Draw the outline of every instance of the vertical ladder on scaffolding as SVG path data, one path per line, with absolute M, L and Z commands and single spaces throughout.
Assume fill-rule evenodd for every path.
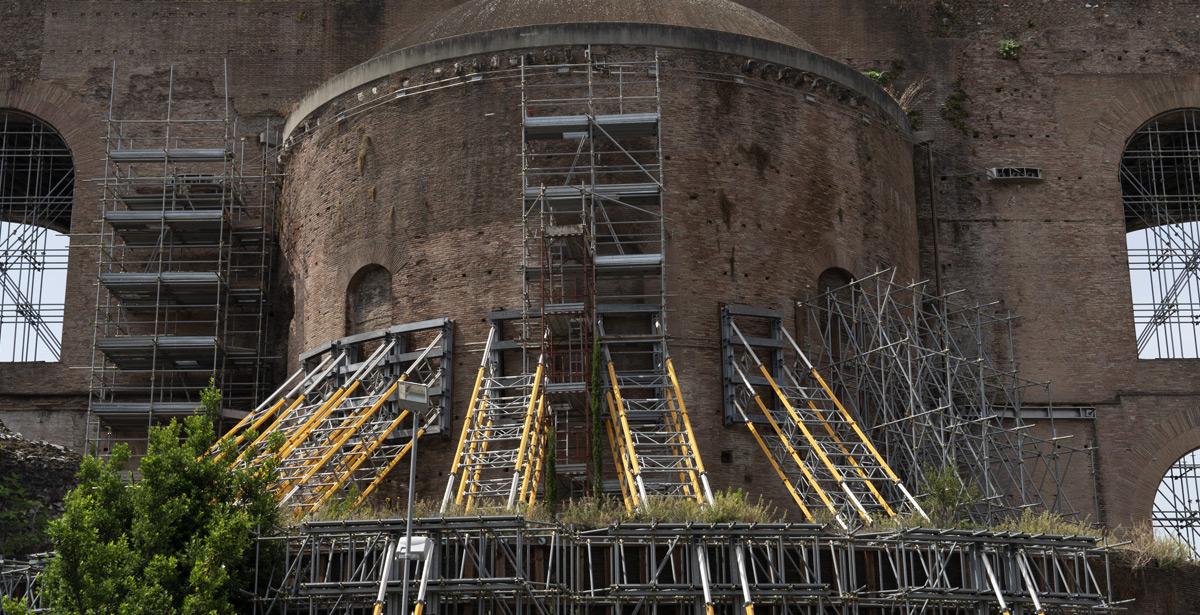
M 740 359 L 731 362 L 743 395 L 735 403 L 747 425 L 805 515 L 811 519 L 813 510 L 825 509 L 844 527 L 851 523 L 872 524 L 877 516 L 894 517 L 908 509 L 927 520 L 927 516 L 851 414 L 786 330 L 781 327 L 782 349 L 790 360 L 771 362 L 770 368 L 759 356 L 756 348 L 731 318 L 727 322 L 736 338 Z

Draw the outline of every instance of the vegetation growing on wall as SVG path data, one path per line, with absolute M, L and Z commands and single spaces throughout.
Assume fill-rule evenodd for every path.
M 1023 46 L 1019 40 L 1012 38 L 1005 38 L 1000 41 L 998 50 L 998 54 L 1001 58 L 1014 61 L 1018 60 Z
M 945 121 L 964 134 L 969 134 L 969 127 L 967 123 L 970 113 L 967 107 L 970 97 L 962 88 L 961 82 L 955 84 L 954 89 L 944 102 L 941 108 L 941 115 Z
M 43 544 L 42 536 L 47 519 L 45 513 L 36 498 L 32 497 L 16 475 L 0 475 L 0 528 L 12 530 L 0 532 L 0 555 L 19 556 L 41 548 Z

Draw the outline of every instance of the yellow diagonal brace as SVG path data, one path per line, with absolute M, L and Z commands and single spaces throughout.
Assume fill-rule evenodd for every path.
M 874 498 L 883 508 L 889 517 L 894 517 L 896 513 L 876 487 L 868 474 L 862 467 L 836 431 L 825 418 L 824 413 L 809 399 L 807 404 L 816 417 L 822 424 L 826 433 L 830 436 L 860 477 L 864 479 L 864 482 Z
M 351 508 L 356 508 L 364 502 L 382 482 L 386 477 L 411 450 L 414 440 L 424 436 L 428 429 L 427 425 L 422 425 L 410 440 L 384 468 L 377 476 L 363 491 L 353 504 Z M 410 489 L 415 488 L 411 484 Z
M 628 489 L 633 507 L 641 506 L 641 497 L 636 485 L 636 476 L 633 469 L 634 458 L 629 448 L 629 444 L 620 422 L 616 403 L 611 391 L 606 394 L 607 402 L 611 424 L 610 428 L 617 439 L 617 446 L 621 467 L 622 478 Z
M 523 465 L 529 442 L 530 431 L 535 410 L 540 399 L 541 382 L 544 371 L 543 361 L 539 358 L 532 385 L 529 402 L 525 414 L 525 418 L 521 433 L 521 440 L 519 446 L 515 464 L 514 471 L 521 471 Z
M 839 512 L 834 504 L 789 440 L 759 395 L 755 394 L 754 399 L 760 410 L 766 418 L 788 453 L 799 468 L 806 480 L 815 491 L 822 502 L 830 512 L 836 516 Z
M 628 513 L 632 513 L 634 508 L 626 482 L 627 478 L 623 461 L 622 455 L 618 450 L 618 445 L 620 441 L 615 434 L 613 427 L 614 419 L 610 408 L 610 419 L 603 421 L 607 434 L 610 446 L 610 450 L 616 470 L 618 485 L 621 491 L 623 502 Z M 611 398 L 610 396 L 608 405 L 611 407 Z
M 472 459 L 475 463 L 473 469 L 468 467 L 464 474 L 470 473 L 470 480 L 464 480 L 460 486 L 456 504 L 461 504 L 467 483 L 471 483 L 467 495 L 464 511 L 470 511 L 473 507 L 475 497 L 478 491 L 478 482 L 483 471 L 482 467 L 478 462 L 478 458 L 473 455 Z M 494 417 L 489 413 L 486 423 L 480 432 L 481 436 L 478 441 L 472 443 L 472 454 L 484 455 L 488 448 Z
M 894 472 L 884 458 L 879 453 L 874 446 L 859 427 L 857 423 L 853 418 L 817 371 L 813 368 L 812 375 L 825 391 L 843 416 L 851 426 L 859 438 L 868 449 L 891 479 L 895 482 L 899 483 L 900 479 Z
M 280 450 L 275 456 L 279 459 L 286 459 L 294 449 L 304 442 L 312 431 L 335 409 L 341 405 L 360 385 L 360 381 L 355 380 L 348 388 L 338 388 L 295 433 Z
M 672 360 L 668 357 L 666 364 L 672 387 L 686 433 L 688 444 L 690 448 L 696 473 L 702 477 L 707 473 L 701 456 L 681 390 Z M 707 494 L 699 493 L 696 495 L 703 501 Z M 693 482 L 697 478 L 693 476 Z
M 842 474 L 831 461 L 819 443 L 812 434 L 799 414 L 784 394 L 766 367 L 760 364 L 760 371 L 767 380 L 777 397 L 782 403 L 792 419 L 822 462 L 831 473 L 836 481 L 846 489 L 849 489 Z M 855 510 L 862 519 L 869 524 L 871 520 L 861 505 L 856 505 Z
M 458 473 L 461 463 L 465 444 L 468 438 L 468 435 L 472 428 L 473 419 L 486 368 L 481 366 L 478 371 L 473 387 L 464 422 L 453 458 L 450 474 L 454 475 Z
M 295 412 L 305 400 L 305 396 L 302 394 L 297 399 L 292 402 L 284 412 L 280 413 L 272 423 L 260 433 L 256 439 L 242 451 L 236 459 L 233 465 L 239 465 L 245 461 L 245 456 L 260 446 L 278 426 Z
M 325 452 L 314 462 L 309 463 L 309 469 L 303 476 L 296 480 L 290 481 L 285 481 L 279 489 L 280 494 L 291 488 L 299 486 L 307 482 L 322 469 L 371 417 L 373 417 L 395 391 L 400 383 L 396 382 L 389 386 L 365 412 L 361 412 L 356 419 L 347 426 L 339 437 L 327 446 Z
M 219 461 L 231 450 L 236 450 L 245 439 L 248 434 L 256 431 L 266 421 L 272 416 L 286 403 L 286 399 L 280 398 L 247 428 L 238 434 L 231 444 L 227 445 L 222 445 L 221 439 L 212 446 L 216 447 L 220 446 L 220 450 L 214 458 L 215 461 Z M 223 439 L 238 431 L 252 415 L 248 415 L 234 427 L 231 429 Z
M 812 522 L 814 518 L 811 512 L 778 462 L 762 436 L 758 431 L 753 422 L 747 419 L 745 423 L 778 476 L 781 480 L 795 502 L 800 508 L 806 520 Z
M 529 483 L 531 478 L 532 468 L 536 459 L 535 455 L 539 453 L 537 445 L 544 427 L 542 423 L 545 409 L 545 397 L 543 395 L 538 397 L 537 404 L 537 411 L 532 424 L 533 433 L 531 436 L 532 440 L 530 444 L 531 448 L 524 468 L 521 467 L 519 458 L 518 460 L 517 471 L 522 471 L 522 480 L 517 501 L 525 502 L 527 496 Z
M 640 468 L 633 442 L 629 425 L 614 366 L 611 360 L 608 364 L 608 370 L 611 386 L 611 391 L 614 399 L 620 426 L 621 426 L 629 455 L 630 467 L 634 482 L 640 474 Z
M 361 465 L 374 454 L 383 443 L 408 416 L 410 412 L 406 409 L 395 418 L 367 447 L 360 450 L 356 449 L 350 453 L 354 456 L 336 481 L 332 484 L 323 488 L 316 492 L 320 494 L 315 502 L 310 505 L 306 512 L 316 512 L 343 486 L 349 481 Z

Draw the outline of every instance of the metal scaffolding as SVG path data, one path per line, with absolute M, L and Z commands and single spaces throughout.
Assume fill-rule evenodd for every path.
M 443 319 L 395 326 L 382 330 L 347 337 L 300 356 L 301 367 L 226 433 L 208 453 L 219 458 L 233 457 L 235 466 L 250 467 L 273 462 L 280 472 L 274 491 L 281 506 L 295 519 L 314 513 L 328 505 L 348 500 L 351 508 L 360 506 L 378 490 L 389 473 L 412 451 L 415 440 L 431 433 L 440 433 L 450 426 L 447 409 L 451 401 L 453 329 L 451 321 Z
M 839 398 L 782 325 L 782 314 L 775 311 L 728 305 L 721 311 L 728 401 L 739 420 L 745 424 L 806 519 L 814 521 L 814 511 L 826 511 L 843 529 L 853 524 L 873 524 L 875 515 L 890 518 L 909 511 L 928 521 L 924 511 Z M 739 322 L 762 321 L 765 326 L 758 336 L 749 336 L 739 328 Z
M 1178 539 L 1189 546 L 1195 559 L 1200 559 L 1200 448 L 1186 454 L 1174 463 L 1164 476 L 1157 490 L 1152 510 L 1151 522 L 1157 533 Z
M 909 530 L 847 534 L 830 532 L 815 524 L 622 524 L 590 531 L 509 517 L 415 519 L 408 551 L 404 520 L 352 521 L 303 524 L 284 535 L 260 539 L 256 614 L 454 613 L 724 613 L 878 613 L 1103 613 L 1117 610 L 1110 597 L 1107 552 L 1097 539 L 957 530 Z
M 1200 263 L 1200 109 L 1184 109 L 1167 113 L 1148 122 L 1131 137 L 1122 156 L 1120 174 L 1126 223 L 1128 256 L 1138 356 L 1144 358 L 1200 358 L 1200 279 L 1196 276 Z
M 666 343 L 663 190 L 658 57 L 616 60 L 585 49 L 584 62 L 534 64 L 528 55 L 520 65 L 522 132 L 522 242 L 523 304 L 520 311 L 496 312 L 444 498 L 470 510 L 483 501 L 510 507 L 535 503 L 539 489 L 576 497 L 602 490 L 621 494 L 628 508 L 640 506 L 651 496 L 712 498 Z M 614 481 L 604 481 L 600 440 L 606 436 L 616 471 Z M 519 331 L 506 333 L 518 321 Z
M 39 589 L 39 585 L 43 573 L 49 560 L 50 554 L 46 553 L 29 555 L 29 559 L 17 560 L 0 558 L 0 597 L 6 597 L 15 600 L 28 608 L 30 612 L 39 613 L 49 612 L 49 608 L 44 604 Z M 0 614 L 5 612 L 0 605 Z
M 230 108 L 227 88 L 222 109 L 204 112 L 180 112 L 188 105 L 175 100 L 174 68 L 165 85 L 165 113 L 159 118 L 125 118 L 117 116 L 117 72 L 114 64 L 105 146 L 105 173 L 100 182 L 102 226 L 100 232 L 95 323 L 87 430 L 87 451 L 105 455 L 115 441 L 129 442 L 136 456 L 144 450 L 147 429 L 167 418 L 196 413 L 201 389 L 213 381 L 220 389 L 227 418 L 255 403 L 264 395 L 272 356 L 266 338 L 273 235 L 272 226 L 276 184 L 275 128 L 267 121 L 247 138 Z
M 60 357 L 70 228 L 74 193 L 75 170 L 71 153 L 61 136 L 49 125 L 35 117 L 12 110 L 0 110 L 0 362 L 58 361 Z
M 1036 424 L 1028 420 L 1022 397 L 1028 388 L 1046 386 L 1019 378 L 1012 352 L 1012 317 L 997 312 L 995 304 L 976 304 L 960 292 L 935 294 L 928 283 L 899 284 L 893 270 L 885 270 L 800 303 L 806 315 L 804 331 L 814 358 L 835 394 L 854 412 L 879 451 L 918 495 L 928 493 L 931 481 L 951 468 L 958 477 L 960 496 L 970 501 L 969 518 L 986 524 L 1033 507 L 1069 514 L 1080 512 L 1068 497 L 1067 479 L 1076 480 L 1082 471 L 1091 484 L 1073 485 L 1073 493 L 1096 494 L 1092 449 L 1071 445 L 1070 436 L 1057 434 L 1056 412 L 1039 412 Z

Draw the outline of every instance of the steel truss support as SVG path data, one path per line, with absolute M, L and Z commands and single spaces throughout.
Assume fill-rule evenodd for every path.
M 234 457 L 236 466 L 253 466 L 270 462 L 278 463 L 279 481 L 274 490 L 282 505 L 296 518 L 315 512 L 338 498 L 352 497 L 355 508 L 367 500 L 395 466 L 410 452 L 414 439 L 442 431 L 448 420 L 444 410 L 448 405 L 450 352 L 453 346 L 451 323 L 443 318 L 352 336 L 301 357 L 302 367 L 258 407 L 245 415 L 208 453 L 219 458 Z M 411 409 L 397 402 L 397 389 L 406 381 L 424 385 L 432 400 L 427 408 Z M 416 433 L 405 433 L 412 411 L 418 412 Z
M 68 240 L 74 196 L 75 171 L 71 152 L 54 128 L 34 117 L 13 110 L 0 110 L 0 362 L 55 361 L 60 360 L 68 257 Z
M 925 513 L 860 426 L 857 419 L 844 405 L 776 317 L 769 324 L 770 338 L 757 338 L 754 345 L 738 326 L 734 310 L 727 308 L 723 312 L 723 328 L 734 337 L 726 344 L 727 370 L 733 371 L 740 386 L 732 402 L 793 496 L 808 495 L 797 499 L 802 511 L 811 521 L 813 508 L 824 507 L 843 528 L 853 521 L 871 525 L 875 515 L 893 517 L 907 509 L 928 520 Z M 766 347 L 764 363 L 755 345 Z M 748 417 L 745 406 L 751 399 L 753 418 Z M 754 424 L 755 420 L 763 425 L 762 431 Z
M 1181 109 L 1156 117 L 1133 134 L 1122 155 L 1120 172 L 1127 233 L 1128 262 L 1132 289 L 1134 321 L 1139 357 L 1144 359 L 1200 357 L 1200 195 L 1200 110 Z
M 448 518 L 415 520 L 412 555 L 395 554 L 395 545 L 405 543 L 403 520 L 308 523 L 283 536 L 263 538 L 263 552 L 282 554 L 276 565 L 259 567 L 260 599 L 255 613 L 363 614 L 384 610 L 390 613 L 473 613 L 540 614 L 599 613 L 825 614 L 896 613 L 1115 613 L 1106 575 L 1108 553 L 1095 539 L 952 530 L 913 530 L 848 534 L 829 532 L 816 525 L 747 524 L 631 524 L 586 531 L 526 521 L 518 517 Z M 409 566 L 410 592 L 416 603 L 401 606 L 403 566 Z

